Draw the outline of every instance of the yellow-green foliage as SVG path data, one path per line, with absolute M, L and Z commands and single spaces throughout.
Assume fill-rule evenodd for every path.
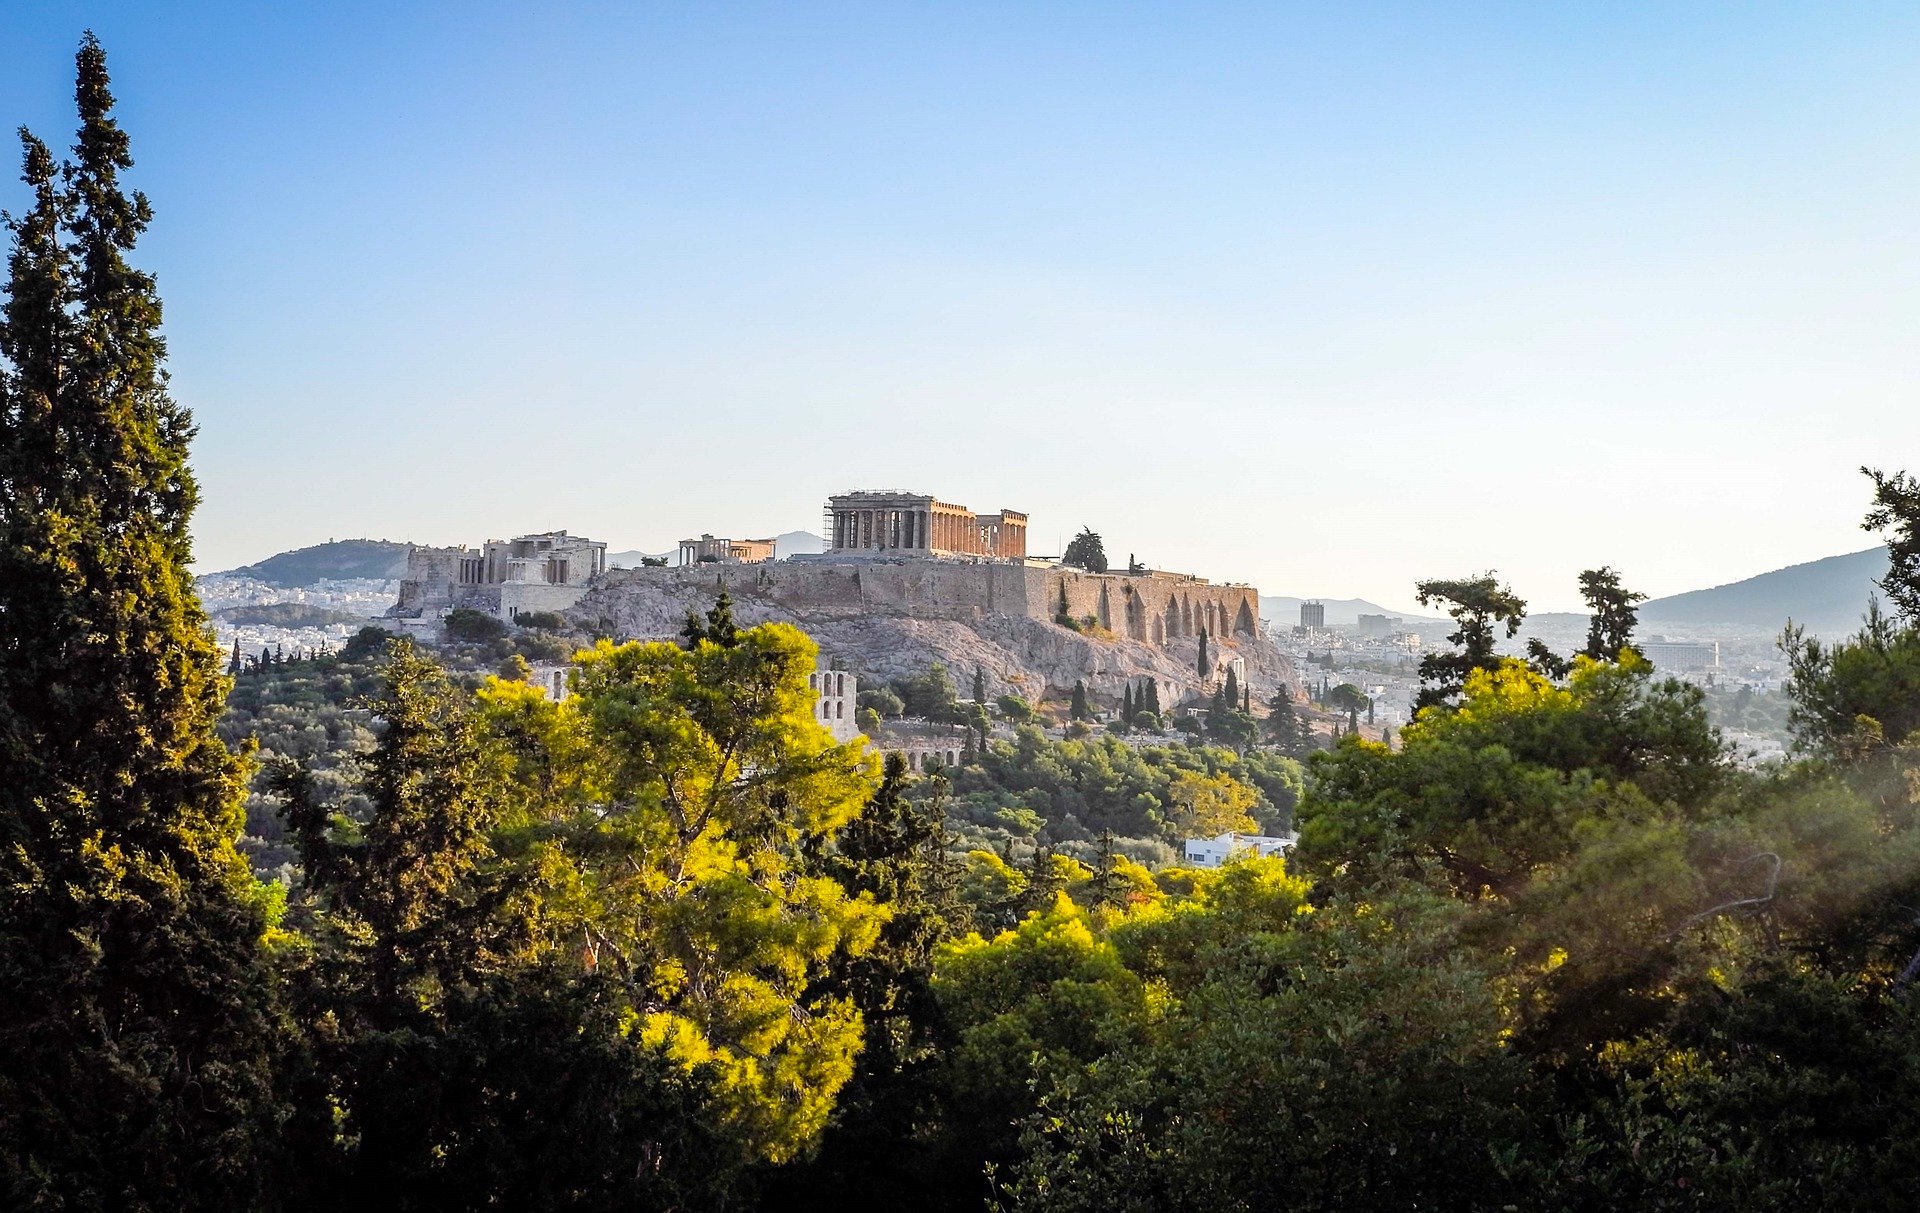
M 632 1030 L 686 1067 L 714 1078 L 729 1117 L 752 1155 L 778 1161 L 793 1157 L 817 1136 L 850 1074 L 861 1036 L 860 1017 L 845 1000 L 807 1000 L 808 985 L 836 950 L 857 956 L 870 947 L 886 912 L 865 895 L 851 899 L 838 883 L 802 871 L 800 850 L 852 820 L 877 787 L 876 763 L 861 741 L 842 747 L 814 720 L 807 675 L 814 665 L 815 645 L 799 631 L 777 623 L 741 631 L 733 644 L 601 643 L 579 655 L 573 696 L 555 705 L 522 684 L 493 680 L 479 695 L 514 797 L 508 849 L 519 865 L 513 908 L 529 957 L 558 954 L 621 977 L 632 993 Z

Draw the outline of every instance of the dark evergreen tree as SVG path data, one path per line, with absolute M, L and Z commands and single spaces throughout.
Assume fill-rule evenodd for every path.
M 977 665 L 973 677 L 973 702 L 983 708 L 987 704 L 986 692 L 986 685 L 983 670 Z
M 1127 881 L 1118 871 L 1118 858 L 1111 829 L 1103 828 L 1093 867 L 1091 891 L 1095 905 L 1118 906 L 1125 903 L 1129 891 Z
M 238 637 L 233 642 L 230 658 L 227 669 L 228 677 L 234 677 L 241 673 L 244 667 Z
M 1920 622 L 1920 480 L 1903 471 L 1890 474 L 1862 466 L 1861 471 L 1873 481 L 1874 501 L 1864 520 L 1863 529 L 1888 535 L 1889 573 L 1879 584 L 1900 615 L 1908 622 Z
M 1270 713 L 1265 724 L 1270 740 L 1289 756 L 1299 756 L 1299 727 L 1290 689 L 1284 686 L 1279 687 L 1269 705 Z
M 1455 651 L 1427 653 L 1420 661 L 1419 672 L 1423 685 L 1416 699 L 1416 708 L 1447 704 L 1462 690 L 1467 675 L 1477 669 L 1494 669 L 1498 664 L 1496 631 L 1503 625 L 1507 638 L 1516 635 L 1526 615 L 1526 603 L 1505 586 L 1490 571 L 1475 577 L 1452 580 L 1427 580 L 1416 584 L 1416 600 L 1423 606 L 1446 603 L 1448 613 L 1456 622 L 1456 630 L 1447 636 Z
M 1646 600 L 1646 595 L 1622 588 L 1618 573 L 1605 566 L 1599 569 L 1583 571 L 1578 577 L 1581 591 L 1590 611 L 1590 624 L 1584 654 L 1596 660 L 1617 661 L 1621 650 L 1629 646 L 1637 621 L 1637 604 Z
M 1070 715 L 1071 719 L 1078 721 L 1091 719 L 1092 715 L 1089 705 L 1083 681 L 1077 679 L 1073 689 L 1070 707 Z
M 1158 717 L 1162 711 L 1161 702 L 1158 692 L 1157 679 L 1150 678 L 1146 683 L 1147 697 L 1147 708 Z
M 1235 668 L 1229 665 L 1222 693 L 1226 706 L 1230 708 L 1238 708 L 1242 701 L 1241 689 Z
M 1085 528 L 1069 543 L 1062 559 L 1063 564 L 1096 573 L 1106 573 L 1109 568 L 1101 537 L 1089 528 Z
M 738 630 L 732 612 L 732 601 L 723 581 L 719 586 L 715 604 L 707 613 L 704 620 L 692 610 L 688 611 L 682 630 L 682 636 L 688 648 L 696 648 L 701 640 L 706 640 L 722 647 L 734 647 L 737 643 Z
M 1198 636 L 1198 654 L 1196 662 L 1196 671 L 1202 680 L 1210 679 L 1213 673 L 1212 664 L 1209 652 L 1209 638 L 1206 628 L 1200 628 Z
M 6 223 L 12 240 L 0 330 L 0 756 L 0 1168 L 0 1207 L 145 1209 L 258 1207 L 261 1157 L 275 1130 L 268 1059 L 274 1030 L 259 952 L 271 905 L 236 849 L 246 771 L 213 731 L 225 696 L 221 654 L 192 588 L 190 522 L 199 494 L 188 464 L 191 416 L 168 396 L 155 281 L 126 260 L 152 216 L 146 198 L 121 186 L 130 146 L 113 115 L 104 52 L 90 34 L 77 53 L 78 136 L 70 162 L 57 168 L 45 144 L 23 133 L 29 210 Z
M 1135 705 L 1132 684 L 1128 683 L 1123 689 L 1123 699 L 1121 711 L 1121 722 L 1129 728 L 1133 725 L 1135 713 Z

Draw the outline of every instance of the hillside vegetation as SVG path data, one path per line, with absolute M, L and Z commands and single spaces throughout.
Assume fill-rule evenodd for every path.
M 228 575 L 249 577 L 280 588 L 296 588 L 310 586 L 324 580 L 371 579 L 397 579 L 404 575 L 409 544 L 382 540 L 350 539 L 314 545 L 280 553 L 254 564 L 226 571 Z

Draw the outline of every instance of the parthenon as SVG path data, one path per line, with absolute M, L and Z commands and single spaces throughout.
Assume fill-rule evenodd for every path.
M 883 490 L 851 492 L 830 497 L 824 512 L 831 551 L 882 551 L 902 554 L 957 555 L 1005 559 L 1026 558 L 1026 514 L 1005 510 L 983 517 L 962 506 L 944 502 L 927 495 Z

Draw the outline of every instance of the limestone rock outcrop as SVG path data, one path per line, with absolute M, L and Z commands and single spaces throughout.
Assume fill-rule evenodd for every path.
M 1238 657 L 1256 700 L 1295 680 L 1290 665 L 1256 625 L 1247 629 L 1243 604 L 1255 591 L 1185 579 L 1172 586 L 1129 585 L 1147 578 L 1004 566 L 875 561 L 720 568 L 615 570 L 601 577 L 567 615 L 581 628 L 620 639 L 677 637 L 688 612 L 706 612 L 724 581 L 742 625 L 773 621 L 792 623 L 813 637 L 830 660 L 872 682 L 916 674 L 936 661 L 946 665 L 964 696 L 978 667 L 992 696 L 1010 692 L 1037 702 L 1064 699 L 1078 680 L 1099 703 L 1118 704 L 1125 686 L 1150 676 L 1158 681 L 1162 705 L 1207 699 L 1227 663 Z M 1223 623 L 1222 635 L 1209 631 L 1208 648 L 1216 673 L 1213 681 L 1198 672 L 1199 631 L 1170 635 L 1160 613 L 1182 610 Z M 1101 604 L 1086 614 L 1095 621 L 1078 631 L 1055 622 L 1045 606 L 1063 597 L 1072 605 Z M 1116 630 L 1095 613 L 1116 598 L 1130 605 L 1120 621 L 1134 636 Z M 1008 573 L 1041 574 L 1010 582 Z

